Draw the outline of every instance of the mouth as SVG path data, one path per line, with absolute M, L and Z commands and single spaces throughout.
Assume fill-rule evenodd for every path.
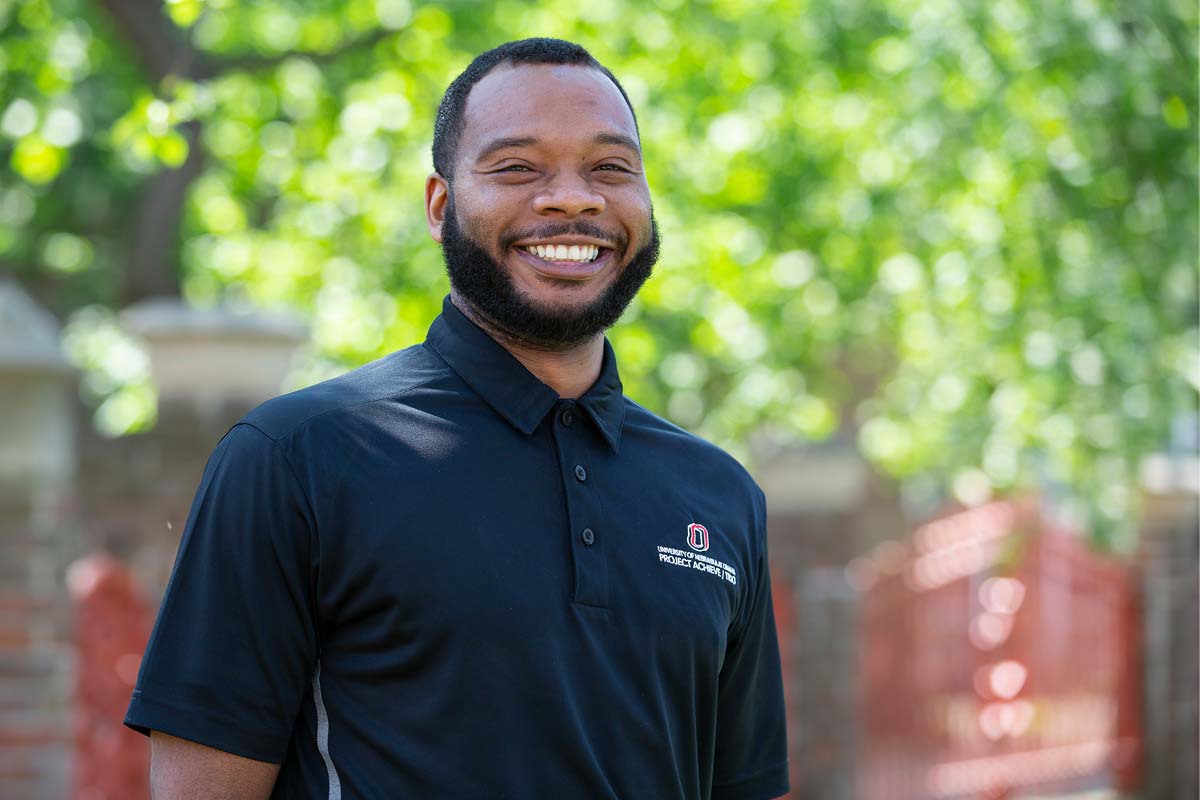
M 529 243 L 531 244 L 514 245 L 512 249 L 536 272 L 545 277 L 560 280 L 585 280 L 600 272 L 612 259 L 614 250 L 607 246 L 590 243 Z

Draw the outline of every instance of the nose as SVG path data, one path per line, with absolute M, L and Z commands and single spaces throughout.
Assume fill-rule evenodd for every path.
M 606 207 L 606 201 L 603 195 L 598 193 L 583 176 L 564 170 L 557 173 L 547 181 L 536 195 L 533 202 L 535 212 L 540 215 L 573 217 L 583 215 L 594 215 L 603 212 Z

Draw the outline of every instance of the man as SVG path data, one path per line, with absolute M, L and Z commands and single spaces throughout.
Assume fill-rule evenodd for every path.
M 155 798 L 772 798 L 787 792 L 785 725 L 767 565 L 764 497 L 740 466 L 723 452 L 658 418 L 623 396 L 613 353 L 604 336 L 650 273 L 659 249 L 633 109 L 616 79 L 577 44 L 532 38 L 484 53 L 449 87 L 439 109 L 426 200 L 428 229 L 444 250 L 452 290 L 426 340 L 337 379 L 270 401 L 235 425 L 216 448 L 202 479 L 126 722 L 151 736 Z

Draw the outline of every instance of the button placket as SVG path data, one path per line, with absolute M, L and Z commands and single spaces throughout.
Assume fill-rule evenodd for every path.
M 573 601 L 587 605 L 605 607 L 608 603 L 608 570 L 601 504 L 586 466 L 595 460 L 595 447 L 603 443 L 589 425 L 580 424 L 580 410 L 572 403 L 565 401 L 557 411 L 552 431 L 558 458 L 561 484 L 566 501 L 569 528 L 567 532 L 574 570 Z

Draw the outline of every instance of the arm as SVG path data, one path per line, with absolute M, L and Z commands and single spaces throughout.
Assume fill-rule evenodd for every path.
M 155 731 L 151 734 L 151 757 L 150 780 L 153 800 L 267 800 L 272 790 L 281 765 L 246 758 Z
M 789 781 L 787 760 L 786 723 L 780 658 L 772 602 L 765 520 L 765 498 L 757 491 L 755 565 L 745 577 L 748 592 L 741 610 L 731 627 L 725 659 L 719 676 L 716 744 L 712 794 L 713 800 L 765 800 L 786 795 Z

